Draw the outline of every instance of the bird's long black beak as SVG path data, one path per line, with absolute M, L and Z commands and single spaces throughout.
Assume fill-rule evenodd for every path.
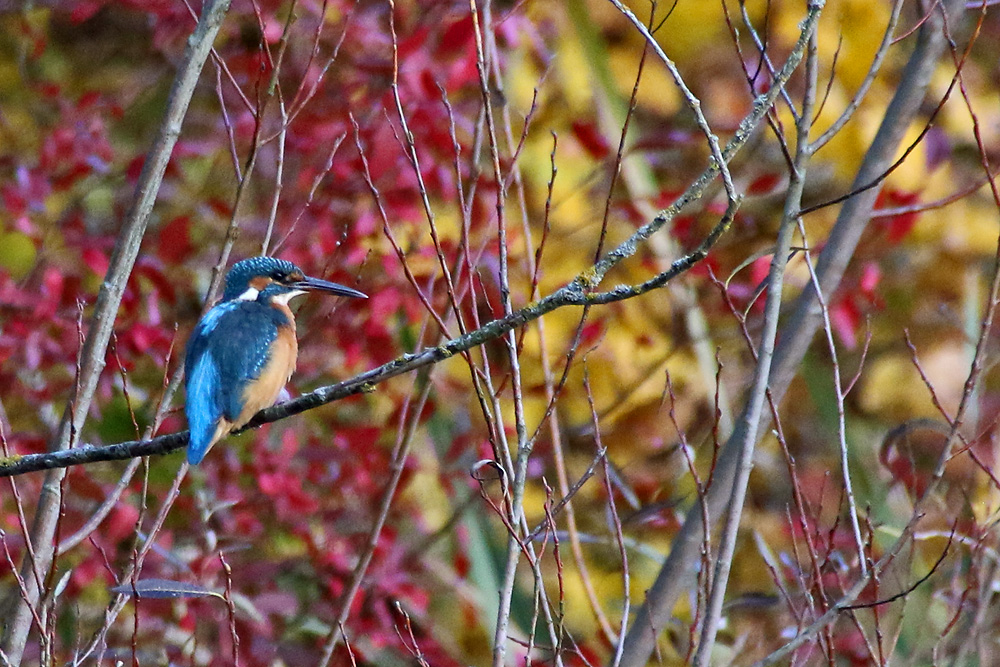
M 336 283 L 312 277 L 307 276 L 292 285 L 297 289 L 308 291 L 320 291 L 342 296 L 357 298 L 368 299 L 367 295 L 355 289 Z

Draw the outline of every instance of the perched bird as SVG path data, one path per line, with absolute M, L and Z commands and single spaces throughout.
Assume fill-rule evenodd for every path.
M 190 433 L 187 455 L 188 463 L 198 464 L 217 441 L 245 424 L 260 410 L 273 404 L 295 369 L 297 354 L 297 342 L 294 317 L 287 303 L 294 297 L 313 290 L 357 298 L 368 298 L 364 293 L 342 285 L 307 276 L 294 264 L 285 260 L 264 256 L 246 259 L 235 264 L 227 274 L 223 298 L 197 324 L 188 342 L 185 361 L 186 400 L 185 407 Z

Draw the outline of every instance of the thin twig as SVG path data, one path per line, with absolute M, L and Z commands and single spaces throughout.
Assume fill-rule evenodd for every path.
M 845 401 L 847 393 L 844 389 L 838 354 L 826 299 L 823 295 L 816 274 L 811 251 L 809 247 L 804 223 L 800 217 L 797 222 L 804 249 L 804 258 L 823 318 L 823 330 L 831 360 L 838 421 L 838 440 L 842 475 L 848 512 L 856 547 L 859 566 L 862 575 L 867 574 L 868 565 L 859 523 L 857 508 L 850 471 L 847 442 Z
M 840 132 L 846 124 L 854 115 L 860 106 L 875 79 L 881 71 L 882 65 L 890 47 L 893 43 L 893 35 L 895 31 L 903 4 L 903 0 L 895 0 L 883 37 L 864 78 L 851 100 L 846 104 L 841 114 L 813 143 L 814 151 L 818 151 Z
M 585 363 L 584 376 L 584 386 L 590 410 L 596 449 L 603 467 L 605 490 L 607 497 L 608 508 L 621 560 L 623 603 L 620 620 L 620 628 L 618 634 L 615 638 L 615 651 L 611 667 L 617 667 L 620 663 L 624 646 L 624 638 L 628 623 L 631 603 L 630 586 L 630 571 L 621 521 L 614 498 L 614 491 L 611 484 L 607 451 L 601 440 L 600 431 L 600 422 L 597 412 L 589 379 L 589 375 Z
M 428 373 L 418 382 L 422 387 L 416 399 L 412 415 L 408 414 L 409 399 L 401 412 L 397 439 L 391 459 L 390 468 L 390 477 L 382 494 L 382 501 L 373 527 L 369 532 L 365 547 L 359 558 L 350 583 L 339 601 L 340 612 L 331 632 L 325 643 L 323 653 L 318 665 L 324 667 L 329 664 L 335 650 L 343 636 L 343 629 L 351 610 L 355 598 L 379 543 L 379 539 L 391 508 L 399 483 L 406 468 L 405 464 L 409 453 L 409 448 L 420 422 L 420 417 L 433 386 Z

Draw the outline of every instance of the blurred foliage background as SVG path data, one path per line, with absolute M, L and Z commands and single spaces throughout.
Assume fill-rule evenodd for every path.
M 366 303 L 302 302 L 298 308 L 300 359 L 289 390 L 294 396 L 442 340 L 413 283 L 458 334 L 393 97 L 393 43 L 387 2 L 309 1 L 283 2 L 235 0 L 192 102 L 121 310 L 96 401 L 80 443 L 107 444 L 134 439 L 151 423 L 203 302 L 232 218 L 237 226 L 234 259 L 259 254 L 275 210 L 269 250 L 320 276 L 357 286 L 372 296 Z M 431 387 L 418 415 L 403 482 L 344 630 L 359 664 L 412 664 L 415 644 L 431 666 L 488 663 L 507 532 L 485 498 L 500 499 L 498 485 L 477 485 L 469 467 L 494 455 L 467 363 L 458 356 L 423 374 L 392 379 L 371 392 L 227 440 L 184 484 L 142 574 L 232 592 L 239 649 L 233 650 L 227 605 L 214 598 L 141 601 L 111 627 L 108 655 L 129 656 L 134 640 L 146 664 L 316 665 L 378 511 L 396 442 L 405 435 L 420 390 Z M 587 573 L 571 555 L 563 515 L 544 543 L 545 586 L 564 621 L 564 664 L 602 664 L 613 652 L 584 589 L 587 582 L 616 633 L 623 604 L 622 562 L 609 513 L 609 487 L 627 539 L 633 611 L 650 584 L 696 491 L 686 455 L 705 481 L 750 379 L 753 363 L 736 314 L 756 340 L 762 314 L 760 293 L 789 176 L 775 133 L 762 127 L 731 167 L 745 201 L 731 229 L 708 258 L 680 280 L 642 297 L 592 309 L 580 328 L 580 309 L 559 310 L 524 331 L 520 369 L 527 427 L 538 432 L 525 504 L 530 523 L 542 521 L 547 500 L 559 500 L 560 458 L 570 485 L 592 467 L 600 444 L 608 449 L 608 485 L 601 469 L 574 496 L 575 522 Z M 194 18 L 184 1 L 83 0 L 69 3 L 0 3 L 0 423 L 10 453 L 44 452 L 72 386 L 82 324 L 92 306 Z M 991 7 L 962 71 L 966 96 L 978 117 L 979 147 L 967 106 L 954 90 L 925 136 L 886 179 L 873 217 L 840 289 L 827 298 L 841 373 L 858 379 L 846 403 L 847 440 L 859 509 L 869 517 L 874 553 L 901 528 L 943 442 L 937 403 L 953 415 L 962 395 L 997 247 L 997 206 L 984 183 L 982 163 L 1000 152 L 999 23 Z M 593 264 L 606 215 L 606 252 L 671 201 L 707 166 L 708 148 L 665 69 L 615 7 L 604 0 L 527 1 L 479 7 L 492 59 L 490 95 L 498 117 L 513 308 L 550 293 Z M 831 356 L 818 337 L 780 411 L 787 456 L 772 434 L 759 447 L 719 652 L 742 663 L 762 656 L 794 635 L 806 595 L 802 526 L 815 537 L 830 599 L 849 579 L 852 540 L 844 513 Z M 474 25 L 468 2 L 397 3 L 398 97 L 412 132 L 442 251 L 455 266 L 466 323 L 502 315 L 495 180 L 484 130 Z M 902 589 L 933 565 L 957 516 L 961 538 L 931 580 L 883 612 L 880 648 L 904 664 L 924 664 L 969 632 L 986 645 L 997 640 L 987 610 L 970 622 L 962 612 L 992 600 L 998 484 L 992 474 L 999 386 L 992 338 L 988 365 L 965 430 L 970 446 L 952 460 L 916 548 L 871 599 Z M 766 39 L 767 53 L 779 65 L 798 36 L 803 2 L 678 2 L 629 2 L 682 72 L 714 129 L 725 141 L 753 104 L 747 76 L 763 68 L 740 11 Z M 150 459 L 91 537 L 58 559 L 57 575 L 70 574 L 54 608 L 60 662 L 101 626 L 105 605 L 181 462 L 175 455 Z M 886 0 L 830 0 L 818 32 L 822 101 L 813 133 L 829 128 L 865 80 L 891 13 Z M 888 104 L 921 18 L 916 3 L 905 3 L 895 43 L 853 117 L 811 162 L 804 203 L 817 206 L 845 194 Z M 609 275 L 605 286 L 643 281 L 698 244 L 725 210 L 721 186 Z M 14 591 L 13 567 L 25 553 L 19 503 L 29 518 L 41 479 L 31 474 L 0 491 L 1 590 Z M 123 463 L 73 468 L 64 485 L 63 537 L 80 527 L 117 483 Z M 873 662 L 863 624 L 844 621 L 826 635 L 832 665 Z M 475 364 L 492 378 L 512 438 L 510 368 L 500 342 L 486 345 Z M 659 665 L 684 662 L 697 595 L 693 592 L 660 642 Z M 519 570 L 511 635 L 527 642 L 535 611 L 530 570 Z M 915 140 L 955 76 L 948 57 L 931 85 L 926 114 L 907 138 Z M 838 208 L 831 204 L 805 216 L 810 247 L 821 246 Z M 809 282 L 802 253 L 794 255 L 786 281 L 791 295 Z M 235 212 L 239 176 L 259 138 L 266 137 Z M 288 38 L 274 97 L 262 108 L 283 34 Z M 545 409 L 572 350 L 552 429 Z M 177 395 L 157 433 L 184 429 Z M 780 104 L 774 120 L 791 141 L 791 118 Z M 964 46 L 973 18 L 953 28 Z M 922 381 L 903 332 L 919 352 Z M 343 644 L 333 662 L 350 664 Z

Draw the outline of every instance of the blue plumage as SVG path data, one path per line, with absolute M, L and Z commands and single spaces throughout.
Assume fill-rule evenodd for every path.
M 188 396 L 186 408 L 191 433 L 187 459 L 193 464 L 199 463 L 210 445 L 220 418 L 235 422 L 243 407 L 243 395 L 248 383 L 258 378 L 268 359 L 271 345 L 277 337 L 279 327 L 292 325 L 287 316 L 280 311 L 256 301 L 237 301 L 221 302 L 207 314 L 198 325 L 189 341 L 185 363 Z
M 295 365 L 296 349 L 293 316 L 287 305 L 290 299 L 313 289 L 339 295 L 366 298 L 363 293 L 341 285 L 305 276 L 299 268 L 287 261 L 266 257 L 255 257 L 237 263 L 227 275 L 223 300 L 209 311 L 197 324 L 188 342 L 185 360 L 185 369 L 187 397 L 185 406 L 190 432 L 187 458 L 190 464 L 198 464 L 213 444 L 230 431 L 245 424 L 255 411 L 272 404 Z

